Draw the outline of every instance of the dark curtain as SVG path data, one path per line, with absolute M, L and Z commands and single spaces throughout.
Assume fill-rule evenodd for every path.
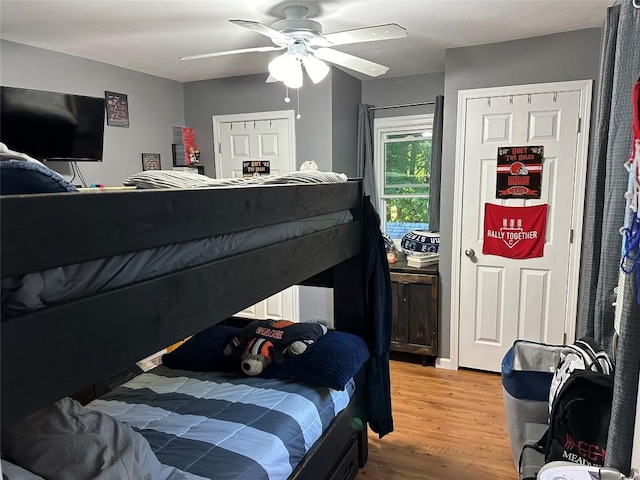
M 616 366 L 612 415 L 609 432 L 606 465 L 628 473 L 630 466 L 640 360 L 640 311 L 635 300 L 634 289 L 628 287 L 618 301 L 620 322 L 618 342 L 614 352 L 614 324 L 616 295 L 613 289 L 618 285 L 622 238 L 619 232 L 624 223 L 626 203 L 625 194 L 628 188 L 628 174 L 623 166 L 631 153 L 632 88 L 640 72 L 640 11 L 633 7 L 632 0 L 625 0 L 609 8 L 604 26 L 595 127 L 593 131 L 595 142 L 591 161 L 586 204 L 577 326 L 577 337 L 588 336 L 595 338 L 605 350 L 616 356 Z M 631 279 L 622 277 L 625 283 Z
M 430 180 L 429 201 L 429 230 L 435 232 L 439 232 L 440 228 L 440 203 L 441 181 L 442 155 L 443 121 L 444 96 L 440 95 L 435 98 L 435 107 L 432 136 L 432 150 Z
M 363 184 L 364 194 L 371 197 L 373 205 L 377 205 L 378 198 L 375 185 L 374 170 L 374 115 L 373 106 L 365 104 L 360 104 L 358 112 L 357 165 L 357 175 L 363 179 Z

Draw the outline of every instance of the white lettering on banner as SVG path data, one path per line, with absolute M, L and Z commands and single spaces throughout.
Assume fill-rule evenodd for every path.
M 578 455 L 574 453 L 567 452 L 566 450 L 563 450 L 563 458 L 573 463 L 590 466 L 598 466 L 594 464 L 593 464 L 589 462 L 585 459 Z
M 512 247 L 516 243 L 510 243 L 514 241 L 525 240 L 538 239 L 538 232 L 534 230 L 535 231 L 521 231 L 517 232 L 509 231 L 503 231 L 487 230 L 486 236 L 490 238 L 494 238 L 498 239 L 509 240 L 509 242 L 505 242 L 508 246 Z
M 503 255 L 508 258 L 535 258 L 543 255 L 545 232 L 547 205 L 542 205 L 526 207 L 514 207 L 497 205 L 486 203 L 485 208 L 483 254 Z

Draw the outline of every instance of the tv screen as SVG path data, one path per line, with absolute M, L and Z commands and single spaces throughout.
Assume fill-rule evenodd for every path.
M 2 86 L 0 90 L 0 142 L 6 144 L 9 149 L 27 154 L 39 160 L 50 161 L 102 161 L 105 111 L 104 98 L 94 97 Z

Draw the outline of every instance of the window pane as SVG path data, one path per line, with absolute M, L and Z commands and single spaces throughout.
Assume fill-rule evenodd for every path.
M 413 188 L 418 189 L 422 187 L 428 186 L 430 173 L 431 151 L 431 141 L 430 139 L 401 142 L 385 143 L 385 193 L 394 193 L 392 192 L 387 192 L 387 186 L 392 188 L 396 185 L 400 185 L 405 188 Z M 426 193 L 423 191 L 413 190 L 405 193 Z
M 385 139 L 392 140 L 405 139 L 410 140 L 415 138 L 416 139 L 422 139 L 425 135 L 422 134 L 422 132 L 402 132 L 404 133 L 396 134 L 387 134 Z
M 428 214 L 429 198 L 394 198 L 387 201 L 386 233 L 393 238 L 399 239 L 406 233 L 412 230 L 417 229 L 428 230 Z

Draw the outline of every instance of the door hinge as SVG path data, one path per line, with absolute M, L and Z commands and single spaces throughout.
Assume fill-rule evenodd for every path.
M 222 145 L 220 141 L 218 144 L 218 153 L 221 154 L 222 154 Z
M 571 244 L 573 243 L 574 235 L 574 231 L 572 228 L 570 231 L 569 243 Z
M 577 133 L 580 133 L 581 131 L 581 126 L 582 120 L 583 119 L 579 118 L 577 120 Z

